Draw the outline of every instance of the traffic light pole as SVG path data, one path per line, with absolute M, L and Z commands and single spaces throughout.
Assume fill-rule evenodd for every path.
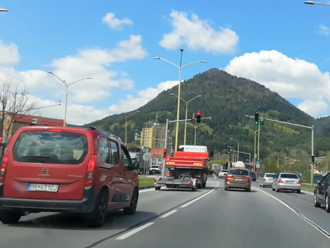
M 269 121 L 275 122 L 277 123 L 289 125 L 303 128 L 310 129 L 311 131 L 311 157 L 314 158 L 314 125 L 310 126 L 306 126 L 304 125 L 287 122 L 276 120 L 272 119 L 264 118 L 264 120 Z M 314 161 L 312 161 L 311 164 L 311 174 L 310 183 L 313 187 L 314 177 Z M 254 116 L 251 116 L 247 115 L 247 117 L 254 118 Z M 260 121 L 259 124 L 260 126 Z M 260 129 L 259 132 L 260 134 Z

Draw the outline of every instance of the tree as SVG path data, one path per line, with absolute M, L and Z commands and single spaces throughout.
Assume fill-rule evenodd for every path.
M 28 90 L 23 83 L 19 83 L 14 90 L 11 90 L 11 86 L 10 82 L 5 82 L 2 87 L 2 91 L 0 94 L 1 121 L 0 122 L 0 135 L 3 136 L 3 132 L 6 131 L 10 131 L 13 124 L 15 120 L 19 120 L 23 116 L 27 114 L 36 107 L 34 103 L 29 103 L 28 94 Z M 10 120 L 7 129 L 5 130 L 4 129 L 6 119 L 10 114 Z

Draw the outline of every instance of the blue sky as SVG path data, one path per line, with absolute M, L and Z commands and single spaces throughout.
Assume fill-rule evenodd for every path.
M 222 68 L 234 75 L 246 77 L 260 83 L 277 92 L 304 111 L 315 117 L 329 115 L 330 81 L 328 73 L 330 67 L 329 30 L 330 22 L 329 17 L 330 7 L 306 5 L 297 0 L 277 1 L 272 0 L 192 1 L 165 1 L 143 0 L 138 1 L 124 0 L 118 1 L 100 0 L 96 1 L 88 0 L 53 1 L 35 0 L 0 0 L 0 8 L 7 8 L 9 12 L 0 14 L 0 83 L 10 80 L 12 85 L 22 81 L 30 91 L 29 101 L 34 102 L 37 107 L 52 105 L 58 101 L 64 102 L 64 85 L 54 77 L 45 72 L 51 71 L 69 83 L 87 77 L 93 78 L 70 86 L 69 97 L 68 122 L 81 124 L 113 114 L 129 111 L 143 105 L 163 90 L 174 86 L 178 79 L 178 72 L 176 68 L 162 61 L 154 60 L 153 57 L 158 56 L 179 64 L 180 47 L 184 49 L 183 64 L 206 59 L 208 64 L 197 64 L 182 70 L 183 80 L 212 68 Z M 40 110 L 41 116 L 59 118 L 63 118 L 63 106 Z

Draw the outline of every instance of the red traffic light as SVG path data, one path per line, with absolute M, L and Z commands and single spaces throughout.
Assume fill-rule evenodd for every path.
M 167 151 L 167 149 L 164 149 L 165 154 Z
M 195 123 L 195 119 L 191 119 L 191 122 L 194 123 Z
M 201 112 L 199 111 L 195 114 L 198 116 L 202 115 L 201 114 Z

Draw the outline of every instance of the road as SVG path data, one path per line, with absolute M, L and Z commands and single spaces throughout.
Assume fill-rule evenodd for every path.
M 140 248 L 152 247 L 167 248 L 171 247 L 190 248 L 215 247 L 244 248 L 279 248 L 290 247 L 309 248 L 314 245 L 320 248 L 330 248 L 330 216 L 322 209 L 314 208 L 311 194 L 283 193 L 276 193 L 267 188 L 261 188 L 255 182 L 252 192 L 236 191 L 223 191 L 223 179 L 208 178 L 208 188 L 196 192 L 171 190 L 156 191 L 152 189 L 142 191 L 140 195 L 138 210 L 135 216 L 124 216 L 121 211 L 109 214 L 107 224 L 99 229 L 86 228 L 81 220 L 73 216 L 58 214 L 43 213 L 26 216 L 16 225 L 0 225 L 0 247 L 49 248 L 67 247 L 74 248 L 125 248 L 129 247 Z

